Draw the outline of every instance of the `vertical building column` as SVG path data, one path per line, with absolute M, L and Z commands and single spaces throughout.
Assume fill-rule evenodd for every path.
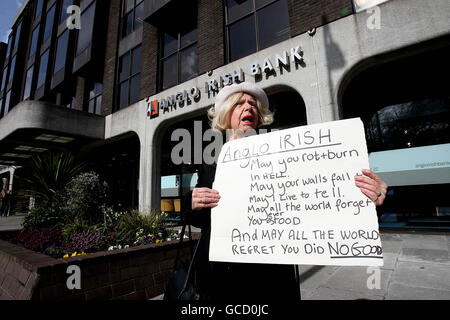
M 199 74 L 202 74 L 210 70 L 216 69 L 225 63 L 224 39 L 224 10 L 223 1 L 198 0 L 198 62 Z
M 85 94 L 85 85 L 86 81 L 85 78 L 81 77 L 77 77 L 76 83 L 75 96 L 75 104 L 74 109 L 76 110 L 83 111 L 84 100 Z
M 144 99 L 157 93 L 157 87 L 158 81 L 157 77 L 158 67 L 158 29 L 154 26 L 146 22 L 143 23 L 142 48 L 142 53 L 141 51 L 142 59 L 141 81 L 140 88 L 140 100 Z
M 110 7 L 108 23 L 106 44 L 104 66 L 103 84 L 102 103 L 102 115 L 105 116 L 111 114 L 113 110 L 114 100 L 115 77 L 117 57 L 117 53 L 120 34 L 119 29 L 120 27 L 121 1 L 115 0 L 110 2 Z

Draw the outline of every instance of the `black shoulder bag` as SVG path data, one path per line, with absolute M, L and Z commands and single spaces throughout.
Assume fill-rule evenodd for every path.
M 169 301 L 186 300 L 199 300 L 200 296 L 196 289 L 195 280 L 193 277 L 193 268 L 196 254 L 202 237 L 198 240 L 193 254 L 191 249 L 191 260 L 187 269 L 186 266 L 183 262 L 180 256 L 186 227 L 186 221 L 183 225 L 181 233 L 173 269 L 168 284 L 167 284 L 163 300 Z M 189 240 L 192 240 L 191 226 L 189 224 Z

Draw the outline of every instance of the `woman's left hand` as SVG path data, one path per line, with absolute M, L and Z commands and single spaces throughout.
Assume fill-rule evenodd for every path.
M 376 206 L 382 205 L 386 197 L 388 185 L 376 174 L 372 170 L 362 169 L 363 176 L 355 176 L 355 183 L 357 187 L 359 187 L 362 192 L 374 202 Z

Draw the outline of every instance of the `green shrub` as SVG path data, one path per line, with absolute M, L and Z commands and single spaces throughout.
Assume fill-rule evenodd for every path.
M 148 215 L 142 214 L 138 210 L 133 210 L 123 215 L 120 219 L 117 229 L 116 235 L 121 243 L 130 245 L 134 244 L 138 237 L 143 234 L 152 234 L 159 239 L 163 239 L 167 233 L 165 229 L 165 216 L 159 212 L 152 210 Z
M 82 173 L 73 178 L 67 185 L 65 189 L 64 196 L 65 201 L 64 206 L 64 210 L 71 219 L 75 219 L 77 218 L 85 221 L 89 224 L 92 225 L 104 222 L 104 216 L 108 200 L 108 186 L 106 182 L 101 182 L 99 176 L 94 172 L 85 172 L 87 173 Z
M 76 235 L 82 234 L 90 232 L 97 232 L 99 231 L 97 226 L 93 226 L 88 224 L 85 220 L 79 218 L 75 218 L 74 222 L 68 223 L 67 221 L 62 230 L 62 235 L 64 239 L 64 241 L 68 242 L 72 240 Z
M 25 216 L 24 220 L 22 225 L 25 230 L 33 229 L 33 230 L 50 228 L 59 225 L 63 223 L 65 219 L 64 213 L 60 209 L 44 204 L 45 205 L 38 206 L 31 209 L 29 214 Z

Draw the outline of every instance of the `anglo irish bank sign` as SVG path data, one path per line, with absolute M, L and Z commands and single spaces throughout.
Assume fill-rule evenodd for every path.
M 262 61 L 253 63 L 245 69 L 239 68 L 230 73 L 222 74 L 217 77 L 211 78 L 204 83 L 204 94 L 209 95 L 215 95 L 222 87 L 245 81 L 245 74 L 248 74 L 258 80 L 262 80 L 267 76 L 273 75 L 277 70 L 283 69 L 290 73 L 291 67 L 303 63 L 303 52 L 300 46 L 296 46 L 288 51 L 286 50 L 278 54 L 271 58 L 267 57 Z M 161 114 L 166 114 L 176 110 L 200 101 L 202 96 L 200 88 L 194 86 L 177 92 L 176 94 L 170 95 L 165 98 L 157 100 L 152 100 L 147 97 L 147 116 L 152 119 L 157 117 Z

